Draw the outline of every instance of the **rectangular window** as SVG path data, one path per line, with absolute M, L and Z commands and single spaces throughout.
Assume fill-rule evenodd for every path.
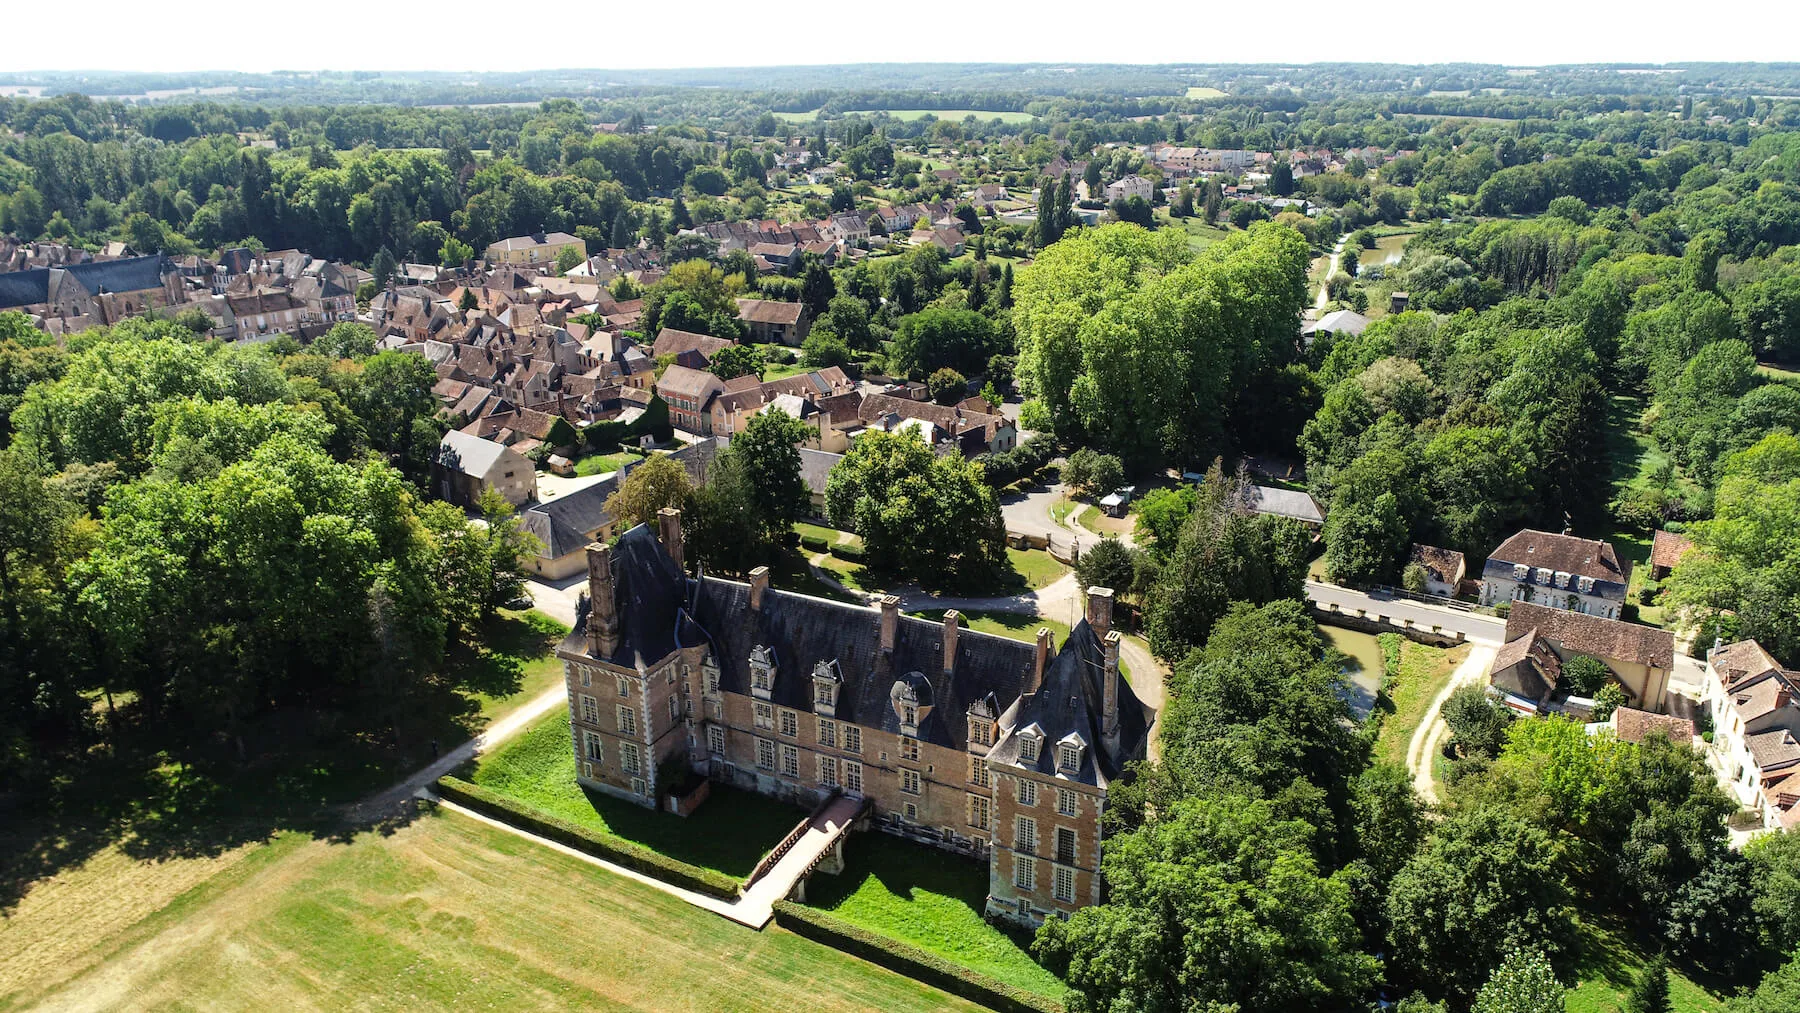
M 970 723 L 970 734 L 972 744 L 979 746 L 987 746 L 992 745 L 991 724 L 983 719 L 972 719 Z
M 783 709 L 780 713 L 781 734 L 790 737 L 797 737 L 797 711 Z
M 603 762 L 602 740 L 597 733 L 590 731 L 584 731 L 585 749 L 586 756 L 590 761 Z
M 1073 828 L 1058 826 L 1054 832 L 1054 841 L 1056 860 L 1066 864 L 1075 864 L 1077 860 L 1077 837 L 1076 832 Z
M 919 758 L 919 745 L 916 739 L 902 737 L 900 744 L 900 752 L 902 759 L 916 762 Z
M 815 705 L 831 706 L 834 704 L 835 694 L 832 684 L 825 681 L 815 681 Z
M 590 669 L 583 667 L 579 669 L 580 679 L 580 684 L 584 687 L 591 687 L 592 683 L 592 674 Z
M 1077 796 L 1074 791 L 1064 788 L 1057 788 L 1057 811 L 1059 815 L 1068 816 L 1077 816 Z
M 719 671 L 709 665 L 703 668 L 704 678 L 704 692 L 710 696 L 719 694 Z
M 641 772 L 639 748 L 634 744 L 628 743 L 621 743 L 620 750 L 621 767 L 627 774 L 637 774 Z
M 773 770 L 775 766 L 775 745 L 770 739 L 756 738 L 757 767 L 766 770 Z
M 1037 805 L 1038 787 L 1035 782 L 1020 778 L 1017 783 L 1017 801 L 1020 806 L 1033 807 Z
M 969 782 L 985 788 L 990 786 L 989 772 L 984 757 L 970 756 L 969 761 L 969 773 L 968 778 Z
M 855 761 L 845 761 L 844 768 L 844 787 L 849 793 L 861 795 L 863 789 L 862 764 Z
M 796 746 L 784 744 L 781 748 L 782 762 L 782 774 L 789 777 L 797 777 L 799 768 L 798 751 Z
M 846 725 L 843 730 L 843 747 L 847 752 L 860 754 L 862 750 L 861 728 L 853 725 Z
M 617 725 L 620 735 L 636 735 L 635 718 L 635 713 L 632 708 L 626 705 L 618 705 L 617 710 Z
M 755 727 L 763 729 L 773 729 L 773 710 L 772 705 L 757 701 L 754 705 L 755 719 Z
M 818 744 L 824 747 L 836 748 L 837 742 L 837 723 L 829 719 L 819 718 L 818 723 Z
M 838 768 L 838 761 L 836 757 L 820 755 L 818 759 L 818 778 L 820 783 L 824 785 L 834 787 L 839 785 Z
M 593 779 L 593 764 L 584 761 L 580 765 L 580 775 L 582 778 Z
M 973 827 L 985 832 L 991 829 L 991 800 L 986 796 L 971 793 L 968 797 L 968 824 Z
M 716 725 L 708 726 L 708 748 L 711 753 L 722 756 L 725 751 L 725 731 L 723 727 Z
M 599 724 L 597 701 L 591 695 L 580 694 L 580 702 L 582 719 L 584 723 L 595 725 Z
M 768 692 L 770 688 L 770 674 L 769 669 L 756 665 L 753 669 L 753 689 Z
M 671 695 L 668 699 L 668 710 L 670 722 L 673 724 L 679 721 L 680 713 L 680 705 L 678 697 Z
M 1055 869 L 1054 884 L 1054 896 L 1056 900 L 1066 902 L 1073 902 L 1075 898 L 1075 875 L 1074 870 L 1060 866 Z
M 900 790 L 904 793 L 915 795 L 920 794 L 920 780 L 919 773 L 914 770 L 903 769 L 900 771 L 901 779 Z
M 1014 846 L 1015 850 L 1030 853 L 1035 853 L 1037 849 L 1037 825 L 1034 818 L 1025 816 L 1015 816 L 1015 825 Z
M 916 822 L 918 819 L 918 809 L 915 803 L 908 802 L 903 805 L 902 815 L 904 819 L 909 822 Z
M 646 794 L 648 790 L 647 782 L 642 778 L 633 778 L 631 782 L 632 792 L 637 795 L 642 796 Z
M 1072 744 L 1064 744 L 1059 747 L 1059 767 L 1066 770 L 1078 770 L 1081 762 L 1081 750 L 1079 746 Z
M 1027 856 L 1014 855 L 1014 886 L 1020 890 L 1032 893 L 1036 888 L 1036 860 Z
M 628 677 L 622 676 L 617 676 L 616 681 L 617 695 L 621 698 L 628 698 L 630 694 L 630 681 Z

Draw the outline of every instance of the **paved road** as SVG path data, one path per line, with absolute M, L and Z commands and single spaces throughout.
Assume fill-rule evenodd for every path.
M 1331 584 L 1309 580 L 1305 583 L 1308 600 L 1328 611 L 1335 605 L 1339 611 L 1352 617 L 1362 615 L 1372 619 L 1383 619 L 1397 626 L 1410 620 L 1415 627 L 1438 630 L 1450 634 L 1460 633 L 1467 641 L 1497 645 L 1504 642 L 1506 621 L 1490 615 L 1462 611 L 1401 598 L 1383 597 Z
M 1064 541 L 1075 536 L 1076 532 L 1055 522 L 1049 509 L 1063 498 L 1065 490 L 1061 483 L 1031 490 L 1026 494 L 1005 496 L 1002 500 L 1003 521 L 1008 532 L 1039 537 L 1055 536 Z

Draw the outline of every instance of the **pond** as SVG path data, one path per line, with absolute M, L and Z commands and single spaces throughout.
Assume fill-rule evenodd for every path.
M 1348 678 L 1348 696 L 1351 707 L 1358 720 L 1366 718 L 1371 711 L 1380 688 L 1383 674 L 1382 652 L 1375 635 L 1321 624 L 1319 629 L 1329 644 L 1347 658 L 1343 670 Z
M 1361 251 L 1359 257 L 1359 267 L 1366 268 L 1377 266 L 1388 267 L 1399 263 L 1402 258 L 1405 247 L 1411 238 L 1411 234 L 1378 237 L 1376 248 Z

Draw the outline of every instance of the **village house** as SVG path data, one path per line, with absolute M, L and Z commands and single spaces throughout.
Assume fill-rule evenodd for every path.
M 668 366 L 655 389 L 669 406 L 671 426 L 696 435 L 709 435 L 711 431 L 711 418 L 708 410 L 710 400 L 725 389 L 725 383 L 712 373 L 676 364 Z
M 72 263 L 0 273 L 0 311 L 19 310 L 33 316 L 77 322 L 63 330 L 78 330 L 88 326 L 116 324 L 124 319 L 178 304 L 182 299 L 181 275 L 173 262 L 156 255 L 141 257 Z
M 489 245 L 484 253 L 484 259 L 491 264 L 539 266 L 553 266 L 564 249 L 574 248 L 584 262 L 588 256 L 586 244 L 583 240 L 564 232 L 539 233 L 503 239 Z
M 483 491 L 491 489 L 515 506 L 522 505 L 536 496 L 535 470 L 532 462 L 511 447 L 460 431 L 450 431 L 442 438 L 434 462 L 434 485 L 441 499 L 468 508 L 477 504 Z
M 778 343 L 796 346 L 802 343 L 810 329 L 810 320 L 803 303 L 744 298 L 736 299 L 739 318 L 748 327 L 750 341 L 758 343 Z
M 1490 683 L 1514 709 L 1528 713 L 1567 710 L 1573 689 L 1562 676 L 1562 665 L 1577 654 L 1592 657 L 1606 663 L 1610 679 L 1624 690 L 1631 707 L 1658 712 L 1665 710 L 1667 685 L 1675 654 L 1674 636 L 1667 631 L 1579 612 L 1545 607 L 1520 600 L 1510 604 L 1504 642 L 1489 670 Z
M 1442 597 L 1454 597 L 1466 573 L 1465 557 L 1462 552 L 1414 543 L 1411 547 L 1408 564 L 1420 566 L 1425 572 L 1425 593 Z
M 1156 184 L 1150 179 L 1135 174 L 1125 176 L 1105 186 L 1105 198 L 1108 203 L 1137 197 L 1149 202 L 1153 200 Z
M 530 564 L 533 575 L 555 582 L 582 573 L 586 566 L 586 548 L 590 543 L 610 541 L 617 521 L 605 510 L 605 501 L 616 489 L 625 472 L 618 472 L 598 482 L 533 505 L 515 515 L 519 527 L 537 539 L 539 547 Z
M 934 245 L 944 250 L 952 257 L 959 256 L 965 251 L 965 243 L 963 235 L 957 228 L 931 228 L 929 229 L 917 229 L 909 236 L 909 243 L 914 246 Z
M 1692 542 L 1684 535 L 1659 529 L 1654 534 L 1649 560 L 1651 580 L 1661 580 L 1666 578 L 1673 569 L 1692 548 Z
M 651 352 L 655 358 L 673 357 L 674 362 L 690 369 L 705 369 L 715 354 L 722 349 L 737 344 L 735 340 L 666 327 L 658 333 Z
M 808 806 L 839 795 L 864 801 L 866 826 L 988 863 L 987 914 L 1030 925 L 1101 901 L 1102 813 L 1111 783 L 1125 776 L 1127 763 L 1144 758 L 1153 712 L 1139 702 L 1118 668 L 1120 635 L 1111 629 L 1112 591 L 1090 588 L 1088 613 L 1057 651 L 1047 627 L 1032 644 L 965 630 L 955 610 L 938 622 L 903 616 L 893 595 L 872 609 L 774 589 L 763 566 L 746 583 L 686 573 L 680 511 L 664 509 L 655 532 L 646 524 L 627 531 L 613 547 L 597 542 L 588 547 L 588 591 L 577 606 L 576 628 L 557 649 L 565 671 L 578 782 L 585 788 L 654 808 L 670 769 Z
M 1551 608 L 1572 610 L 1606 618 L 1619 618 L 1629 581 L 1629 570 L 1609 543 L 1527 528 L 1505 540 L 1487 559 L 1482 575 L 1481 604 L 1492 605 L 1505 601 L 1528 602 Z
M 1709 709 L 1714 731 L 1708 754 L 1723 787 L 1743 807 L 1757 812 L 1765 829 L 1791 829 L 1800 822 L 1800 724 L 1800 673 L 1783 667 L 1753 639 L 1722 646 L 1715 645 L 1708 653 L 1701 704 Z

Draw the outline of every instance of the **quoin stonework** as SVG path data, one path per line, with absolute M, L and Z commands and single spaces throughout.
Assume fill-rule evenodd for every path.
M 1144 753 L 1154 713 L 1137 699 L 1119 670 L 1120 635 L 1111 628 L 1112 591 L 1090 588 L 1088 613 L 1058 650 L 1047 627 L 1032 644 L 966 630 L 954 610 L 937 622 L 902 615 L 893 596 L 872 609 L 773 589 L 763 566 L 746 583 L 685 572 L 680 511 L 665 509 L 655 529 L 640 524 L 611 545 L 588 546 L 588 590 L 575 629 L 559 648 L 568 686 L 578 777 L 583 786 L 655 807 L 661 781 L 689 772 L 747 790 L 809 806 L 836 792 L 867 799 L 871 827 L 989 863 L 988 915 L 1031 924 L 1101 901 L 1101 817 L 1109 788 Z

